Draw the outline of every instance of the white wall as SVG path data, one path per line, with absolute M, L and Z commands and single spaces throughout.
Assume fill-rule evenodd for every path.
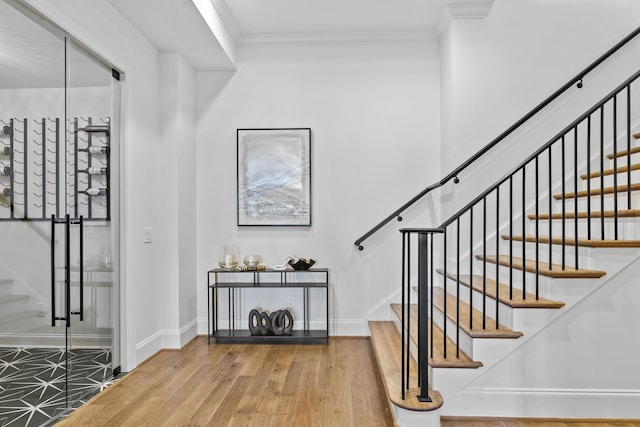
M 452 170 L 484 146 L 590 64 L 639 25 L 640 4 L 632 0 L 543 1 L 527 0 L 520 1 L 496 0 L 485 19 L 453 19 L 441 38 L 442 62 L 442 166 L 446 173 Z M 537 126 L 528 125 L 526 137 L 519 133 L 500 145 L 503 153 L 495 154 L 496 150 L 461 176 L 462 182 L 455 190 L 462 200 L 484 188 L 507 172 L 505 166 L 514 165 L 541 145 L 640 67 L 640 61 L 635 53 L 640 45 L 637 41 L 585 78 L 583 89 L 573 88 L 534 122 Z M 466 184 L 472 186 L 470 191 L 463 189 Z
M 158 262 L 164 255 L 165 248 L 163 244 L 164 232 L 170 228 L 164 215 L 163 204 L 166 196 L 161 186 L 151 184 L 160 182 L 159 167 L 165 160 L 158 155 L 158 143 L 160 139 L 159 102 L 159 62 L 157 50 L 105 0 L 89 2 L 77 0 L 52 1 L 30 0 L 29 2 L 82 41 L 105 57 L 125 73 L 123 104 L 123 144 L 122 155 L 123 165 L 122 194 L 124 199 L 123 226 L 125 237 L 123 241 L 122 256 L 125 274 L 122 278 L 122 295 L 123 347 L 122 370 L 127 371 L 161 348 L 164 334 L 161 326 L 166 315 L 166 306 L 177 311 L 177 306 L 168 303 L 172 296 L 159 291 L 174 265 Z M 149 226 L 153 229 L 154 241 L 150 246 L 143 243 L 143 228 Z
M 164 208 L 169 222 L 176 225 L 165 230 L 167 234 L 166 249 L 164 263 L 173 267 L 170 276 L 163 282 L 164 292 L 172 296 L 166 301 L 168 304 L 164 309 L 167 315 L 163 320 L 163 330 L 174 331 L 171 342 L 165 342 L 170 347 L 180 347 L 196 335 L 196 263 L 195 252 L 196 248 L 195 193 L 195 72 L 182 56 L 176 53 L 161 53 L 161 113 L 162 143 L 160 150 L 162 162 L 161 173 L 161 184 L 165 193 Z
M 377 222 L 439 177 L 439 56 L 437 43 L 426 44 L 239 49 L 237 73 L 199 73 L 198 81 L 197 180 L 198 244 L 198 302 L 201 333 L 206 331 L 206 271 L 217 266 L 219 244 L 238 243 L 242 254 L 259 253 L 267 265 L 281 264 L 287 256 L 312 257 L 318 261 L 317 266 L 330 268 L 330 301 L 331 335 L 367 334 L 366 319 L 369 312 L 398 291 L 400 235 L 391 227 L 367 243 L 364 253 L 356 250 L 352 242 Z M 308 228 L 237 227 L 236 222 L 236 128 L 310 127 L 312 131 L 312 226 Z

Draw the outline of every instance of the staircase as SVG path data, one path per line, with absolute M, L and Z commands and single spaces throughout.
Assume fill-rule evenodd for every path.
M 640 258 L 640 149 L 631 119 L 632 85 L 640 75 L 636 73 L 626 82 L 436 229 L 401 229 L 403 254 L 401 301 L 390 306 L 393 320 L 369 322 L 373 347 L 391 407 L 400 425 L 439 425 L 439 415 L 460 416 L 486 416 L 628 418 L 640 417 L 637 410 L 613 409 L 611 414 L 594 406 L 593 415 L 584 410 L 584 402 L 571 409 L 570 399 L 579 392 L 556 393 L 557 399 L 546 399 L 528 390 L 519 390 L 496 373 L 507 372 L 515 385 L 536 379 L 531 370 L 546 364 L 526 356 L 539 353 L 541 337 L 558 330 L 571 332 L 575 325 L 567 320 L 587 307 L 605 290 L 629 285 L 630 277 L 638 277 L 636 261 Z M 580 377 L 590 372 L 577 361 L 562 368 Z M 638 370 L 614 350 L 606 356 L 634 372 Z M 637 403 L 639 394 L 629 388 L 619 392 Z M 531 395 L 532 407 L 518 393 Z M 500 383 L 503 395 L 489 387 Z M 598 336 L 592 338 L 595 353 L 598 349 Z M 546 356 L 563 360 L 562 354 L 554 353 Z M 512 373 L 520 363 L 523 374 Z M 584 380 L 584 391 L 593 382 Z
M 0 279 L 0 335 L 10 333 L 24 331 L 34 327 L 40 323 L 36 321 L 37 312 L 29 309 L 29 304 L 30 296 L 23 294 L 15 294 L 12 289 L 13 279 Z M 0 338 L 0 347 L 2 344 L 2 338 Z

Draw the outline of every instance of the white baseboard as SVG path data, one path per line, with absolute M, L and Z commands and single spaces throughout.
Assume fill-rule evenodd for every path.
M 617 389 L 613 390 L 601 389 L 519 389 L 505 388 L 503 389 L 466 390 L 447 400 L 441 410 L 441 415 L 497 417 L 582 418 L 640 419 L 640 389 Z

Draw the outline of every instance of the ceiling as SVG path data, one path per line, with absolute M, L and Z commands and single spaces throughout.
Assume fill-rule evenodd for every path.
M 444 8 L 445 0 L 207 0 L 212 2 L 218 15 L 236 47 L 271 45 L 362 43 L 377 41 L 428 39 L 434 37 L 436 26 Z M 160 51 L 179 51 L 198 70 L 230 69 L 233 65 L 207 23 L 194 4 L 196 0 L 109 0 L 113 6 L 146 36 Z
M 180 52 L 197 71 L 235 69 L 234 54 L 236 48 L 258 46 L 363 43 L 432 39 L 446 3 L 463 0 L 135 0 L 107 0 L 160 51 Z M 19 1 L 9 1 L 12 6 L 0 0 L 0 88 L 37 87 L 64 87 L 64 48 L 63 35 L 54 30 L 48 31 L 13 8 Z M 72 59 L 73 75 L 72 86 L 109 85 L 110 71 L 77 51 Z M 489 0 L 464 0 L 466 2 Z

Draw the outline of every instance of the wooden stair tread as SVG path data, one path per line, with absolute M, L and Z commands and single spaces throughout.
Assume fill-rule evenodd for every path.
M 627 209 L 623 210 L 618 210 L 618 217 L 640 217 L 640 209 L 632 209 L 628 210 Z M 594 211 L 590 213 L 590 217 L 593 219 L 602 217 L 600 211 Z M 614 210 L 608 210 L 604 212 L 604 217 L 609 218 L 614 218 Z M 582 211 L 578 213 L 578 219 L 584 219 L 588 218 L 588 212 Z M 565 219 L 573 219 L 575 216 L 575 212 L 565 212 Z M 552 219 L 562 219 L 562 213 L 553 213 L 551 216 Z M 538 219 L 549 219 L 549 214 L 547 213 L 537 215 Z M 536 214 L 529 214 L 528 218 L 532 220 L 536 219 Z
M 615 173 L 622 173 L 627 172 L 628 168 L 626 164 L 621 166 L 618 166 L 617 170 L 612 169 L 614 168 L 607 169 L 601 172 L 600 171 L 592 172 L 588 177 L 587 174 L 580 174 L 581 179 L 585 180 L 588 178 L 596 178 L 602 175 L 606 176 L 611 175 Z M 640 170 L 640 163 L 635 163 L 630 165 L 630 170 Z
M 539 297 L 536 299 L 535 295 L 528 292 L 524 292 L 524 299 L 522 289 L 513 287 L 510 299 L 510 292 L 509 285 L 498 282 L 498 287 L 499 291 L 498 298 L 500 302 L 513 308 L 560 308 L 564 306 L 564 302 L 554 301 Z M 474 275 L 472 278 L 468 275 L 460 275 L 460 283 L 466 287 L 469 287 L 471 282 L 474 290 L 482 293 L 484 284 L 482 275 Z M 496 281 L 486 277 L 486 295 L 495 300 L 496 298 Z M 456 275 L 448 273 L 447 278 L 457 281 Z M 439 274 L 443 274 L 442 270 L 438 270 Z
M 459 325 L 460 329 L 473 338 L 518 338 L 524 335 L 520 332 L 514 331 L 500 324 L 496 328 L 496 321 L 488 315 L 484 318 L 486 328 L 482 329 L 483 321 L 483 314 L 478 310 L 472 309 L 470 314 L 470 308 L 468 304 L 460 301 Z M 446 302 L 447 312 L 447 316 L 451 321 L 456 322 L 456 298 L 452 295 L 447 293 Z M 445 294 L 443 288 L 434 288 L 434 304 L 440 311 L 444 312 L 444 308 Z M 469 326 L 471 322 L 473 327 Z
M 633 137 L 636 139 L 640 139 L 640 132 L 638 133 L 633 134 Z
M 433 401 L 428 403 L 419 402 L 416 396 L 420 393 L 418 388 L 409 388 L 406 392 L 406 399 L 402 399 L 401 387 L 402 383 L 402 350 L 401 335 L 393 321 L 369 321 L 369 326 L 371 333 L 371 340 L 375 355 L 386 393 L 390 402 L 401 408 L 417 411 L 431 411 L 440 408 L 443 403 L 443 399 L 439 392 L 429 389 L 429 395 Z M 414 359 L 410 356 L 410 378 L 415 380 L 417 373 L 417 367 Z
M 615 154 L 616 158 L 617 157 L 622 157 L 627 155 L 627 149 L 619 151 Z M 640 146 L 635 146 L 637 147 L 632 147 L 629 154 L 633 154 L 640 153 Z M 608 160 L 609 159 L 613 159 L 614 158 L 614 154 L 612 153 L 611 153 L 607 155 Z M 637 140 L 639 136 L 640 138 L 640 134 L 635 134 L 634 136 Z
M 593 188 L 589 191 L 585 190 L 578 191 L 577 197 L 598 196 L 602 194 L 600 188 Z M 617 193 L 623 193 L 629 190 L 628 185 L 624 184 L 617 186 Z M 605 187 L 602 192 L 604 194 L 611 194 L 615 193 L 615 187 L 611 186 L 609 187 Z M 576 192 L 569 192 L 564 194 L 564 199 L 571 199 L 576 198 Z M 640 190 L 640 183 L 631 183 L 631 191 L 636 191 Z M 557 200 L 563 200 L 563 194 L 555 194 L 553 197 Z
M 584 247 L 603 248 L 636 248 L 640 247 L 640 240 L 608 240 L 592 239 L 592 240 L 580 238 L 578 240 L 578 246 Z M 575 246 L 575 240 L 571 237 L 565 237 L 565 245 L 570 246 Z M 538 236 L 537 242 L 549 244 L 549 236 Z M 552 237 L 551 243 L 559 245 L 562 244 L 562 237 Z M 536 242 L 536 237 L 530 235 L 526 237 L 526 241 L 534 243 Z M 513 241 L 522 241 L 522 236 L 518 235 L 511 236 Z M 509 240 L 509 235 L 504 235 L 501 237 L 505 240 Z
M 573 267 L 565 266 L 564 271 L 559 264 L 552 264 L 553 269 L 549 269 L 548 263 L 538 261 L 539 269 L 538 271 L 540 275 L 555 278 L 599 278 L 605 275 L 606 272 L 597 270 L 577 269 Z M 527 272 L 536 273 L 536 261 L 528 259 L 523 263 L 522 259 L 517 257 L 512 257 L 512 264 L 513 268 L 520 270 L 524 268 Z M 492 255 L 485 258 L 487 262 L 495 264 L 497 263 L 502 266 L 510 267 L 510 260 L 508 255 L 501 255 L 497 258 Z M 476 258 L 483 261 L 484 257 L 481 255 L 476 255 Z
M 430 321 L 428 321 L 428 332 L 431 337 L 433 325 L 433 341 L 434 339 L 433 353 L 429 359 L 429 365 L 435 368 L 477 368 L 483 366 L 481 362 L 474 361 L 462 351 L 459 352 L 459 357 L 455 357 L 455 351 L 451 351 L 455 348 L 455 344 L 452 339 L 446 336 L 447 358 L 444 357 L 445 350 L 444 346 L 445 338 L 442 329 Z M 413 342 L 417 345 L 418 339 L 418 319 L 417 304 L 411 304 L 409 312 L 411 319 L 410 332 L 410 336 Z M 391 308 L 400 320 L 402 313 L 401 304 L 391 304 Z

